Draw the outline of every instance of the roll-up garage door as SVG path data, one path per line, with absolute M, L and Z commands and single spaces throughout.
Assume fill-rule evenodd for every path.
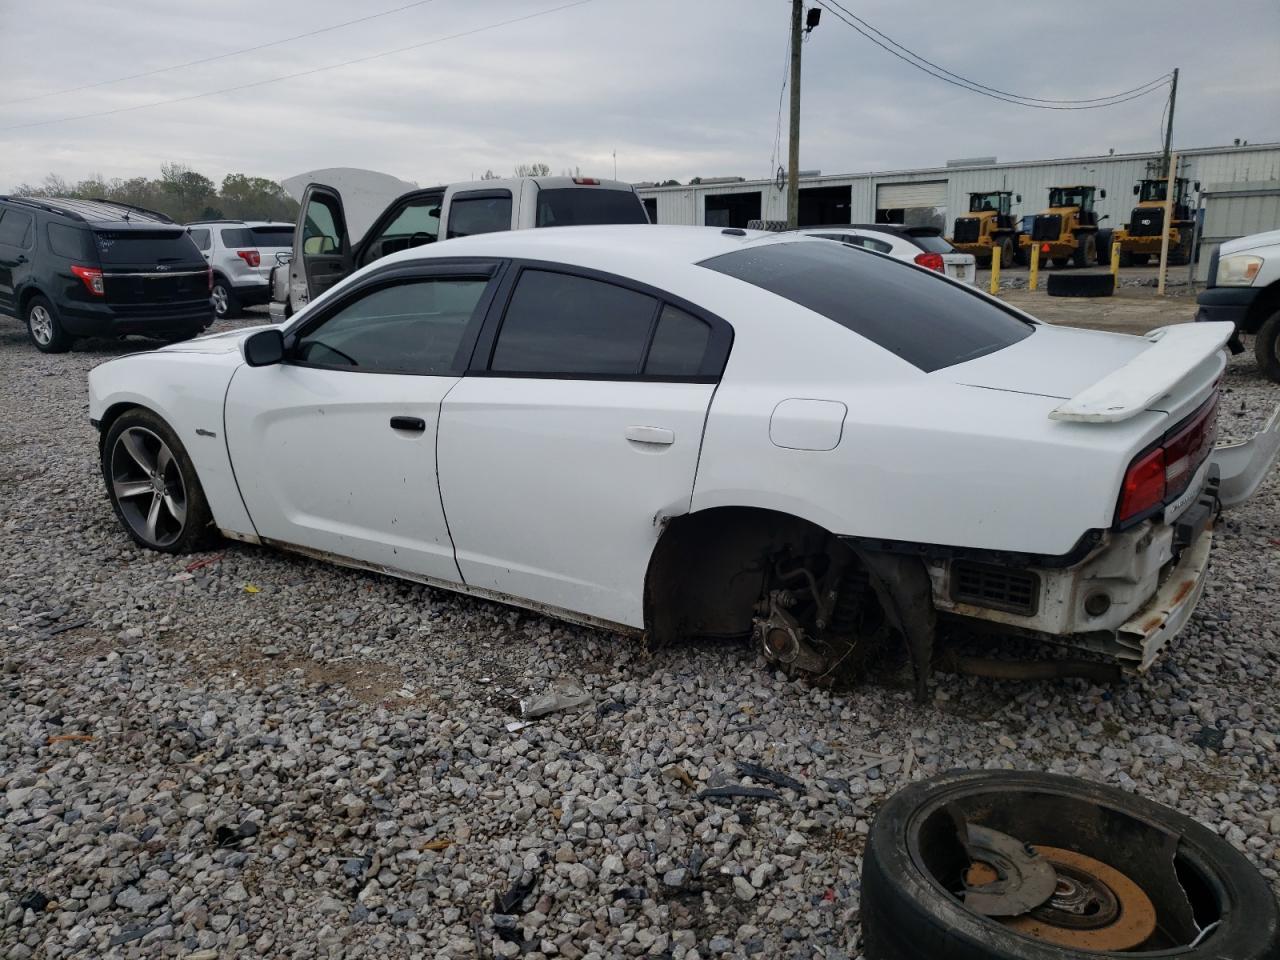
M 882 184 L 877 186 L 877 209 L 883 209 L 945 206 L 947 181 L 940 181 L 893 184 Z

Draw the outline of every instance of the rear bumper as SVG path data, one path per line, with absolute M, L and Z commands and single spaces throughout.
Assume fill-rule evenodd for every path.
M 1220 480 L 1219 495 L 1223 507 L 1232 507 L 1250 498 L 1272 467 L 1280 450 L 1280 405 L 1276 405 L 1264 429 L 1248 440 L 1225 440 L 1219 443 L 1211 456 L 1211 461 L 1217 468 Z
M 214 314 L 211 300 L 192 303 L 166 304 L 124 304 L 120 305 L 72 303 L 62 305 L 59 310 L 59 320 L 69 334 L 76 337 L 119 336 L 134 334 L 157 336 L 187 334 L 205 329 L 213 322 Z
M 234 285 L 233 289 L 236 296 L 242 305 L 260 305 L 270 302 L 270 286 L 264 282 L 250 285 Z
M 1244 323 L 1249 312 L 1260 291 L 1251 287 L 1211 287 L 1201 292 L 1197 298 L 1198 310 L 1196 317 L 1197 322 L 1227 321 L 1235 324 L 1237 330 L 1243 329 Z M 1251 333 L 1256 331 L 1244 330 Z

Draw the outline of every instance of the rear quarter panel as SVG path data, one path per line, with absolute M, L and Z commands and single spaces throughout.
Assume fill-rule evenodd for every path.
M 242 501 L 228 455 L 223 426 L 223 408 L 227 385 L 242 360 L 235 345 L 218 345 L 227 351 L 215 353 L 164 350 L 121 357 L 96 366 L 89 374 L 90 418 L 100 423 L 109 412 L 122 405 L 139 406 L 155 412 L 170 425 L 189 454 L 219 529 L 253 537 L 255 530 Z M 196 340 L 191 345 L 213 342 Z

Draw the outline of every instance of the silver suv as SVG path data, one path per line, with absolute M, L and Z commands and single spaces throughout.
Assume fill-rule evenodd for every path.
M 233 220 L 192 221 L 187 227 L 191 237 L 212 269 L 212 298 L 218 320 L 234 318 L 247 306 L 265 304 L 270 300 L 269 278 L 271 269 L 277 262 L 277 254 L 288 255 L 292 249 L 294 225 L 289 223 Z

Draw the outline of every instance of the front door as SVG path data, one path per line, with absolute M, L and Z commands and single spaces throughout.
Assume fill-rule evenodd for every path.
M 454 583 L 460 580 L 440 500 L 436 474 L 436 446 L 440 404 L 466 364 L 486 300 L 493 266 L 483 265 L 407 268 L 374 278 L 341 296 L 287 335 L 286 361 L 272 366 L 238 369 L 227 394 L 225 423 L 228 447 L 244 501 L 260 538 Z
M 644 622 L 643 586 L 649 559 L 667 517 L 688 513 L 707 410 L 728 348 L 728 326 L 694 315 L 694 307 L 669 303 L 660 292 L 614 283 L 613 279 L 526 267 L 518 275 L 496 334 L 489 327 L 482 336 L 473 369 L 448 395 L 443 406 L 438 448 L 441 492 L 465 583 L 615 623 L 641 627 Z
M 350 241 L 341 197 L 335 189 L 319 184 L 310 184 L 304 193 L 294 240 L 294 254 L 290 269 L 290 292 L 293 309 L 298 310 L 347 276 L 352 268 Z

